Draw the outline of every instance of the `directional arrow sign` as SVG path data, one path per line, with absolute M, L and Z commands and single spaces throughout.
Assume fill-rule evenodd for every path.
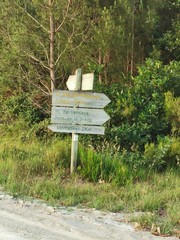
M 53 125 L 49 125 L 48 128 L 54 132 L 59 132 L 70 133 L 74 133 L 91 134 L 99 134 L 103 135 L 104 133 L 105 128 L 103 127 L 97 126 L 77 125 L 63 124 L 59 125 L 61 124 L 51 124 Z
M 54 90 L 52 96 L 52 105 L 55 106 L 62 106 L 73 107 L 77 107 L 100 108 L 104 108 L 107 104 L 111 102 L 111 101 L 105 94 L 101 93 L 82 92 L 68 91 L 58 90 Z
M 73 124 L 77 124 L 82 125 L 80 124 L 93 125 L 101 125 L 107 121 L 110 117 L 108 115 L 104 110 L 100 109 L 92 109 L 70 108 L 56 107 L 52 107 L 51 122 L 52 123 L 62 123 Z
M 69 90 L 74 90 L 72 91 L 78 90 L 77 85 L 76 79 L 77 79 L 76 75 L 70 75 L 66 83 L 67 86 Z
M 73 91 L 84 90 L 93 90 L 94 77 L 94 73 L 90 73 L 84 74 L 82 75 L 82 79 L 78 78 L 77 75 L 78 74 L 80 74 L 79 69 L 77 69 L 76 75 L 70 75 L 66 83 L 67 86 L 69 90 Z
M 82 76 L 82 72 L 80 68 L 76 70 L 76 75 L 70 75 L 66 83 L 69 90 L 77 91 L 81 89 Z

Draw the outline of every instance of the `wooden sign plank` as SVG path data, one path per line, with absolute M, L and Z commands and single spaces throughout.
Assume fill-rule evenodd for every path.
M 54 90 L 52 96 L 52 105 L 55 106 L 62 106 L 73 107 L 77 107 L 82 108 L 80 107 L 95 108 L 104 108 L 107 104 L 111 102 L 111 101 L 105 94 L 101 93 L 82 92 L 71 91 L 61 90 Z
M 56 107 L 52 107 L 51 122 L 52 123 L 61 123 L 78 124 L 97 125 L 101 125 L 106 122 L 110 118 L 106 112 L 102 109 L 92 109 L 78 108 L 74 108 Z
M 89 134 L 97 134 L 104 135 L 105 128 L 100 126 L 94 126 L 82 125 L 78 125 L 62 124 L 51 124 L 53 125 L 49 125 L 48 128 L 54 132 L 70 133 L 74 133 Z

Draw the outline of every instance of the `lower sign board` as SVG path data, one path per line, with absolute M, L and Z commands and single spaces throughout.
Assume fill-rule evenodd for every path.
M 48 128 L 54 132 L 74 133 L 91 134 L 98 134 L 103 135 L 105 130 L 105 128 L 100 126 L 95 126 L 79 125 L 62 124 L 61 125 L 59 124 L 51 124 L 53 125 L 49 125 Z
M 51 122 L 52 123 L 59 123 L 74 124 L 84 125 L 82 124 L 89 125 L 101 125 L 105 123 L 109 118 L 108 114 L 102 109 L 92 109 L 78 108 L 74 108 L 56 107 L 52 107 Z

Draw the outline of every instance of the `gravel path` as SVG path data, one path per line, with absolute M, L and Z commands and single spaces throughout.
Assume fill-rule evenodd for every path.
M 24 201 L 20 199 L 16 199 L 0 191 L 0 240 L 103 240 L 164 240 L 164 238 L 154 236 L 150 233 L 147 232 L 137 231 L 129 224 L 125 222 L 126 215 L 119 213 L 112 213 L 102 212 L 92 209 L 88 209 L 66 208 L 62 207 L 58 208 L 54 208 L 36 200 L 28 201 Z M 165 240 L 176 240 L 179 238 L 172 237 L 170 238 L 165 238 Z

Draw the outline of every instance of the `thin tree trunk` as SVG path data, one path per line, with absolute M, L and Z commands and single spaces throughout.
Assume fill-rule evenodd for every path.
M 126 76 L 128 76 L 129 68 L 129 53 L 127 49 L 126 58 L 126 64 L 125 68 Z
M 108 69 L 109 57 L 109 53 L 106 53 L 103 58 L 104 70 L 104 74 L 105 82 L 107 85 L 108 81 Z
M 132 18 L 131 33 L 131 64 L 130 69 L 131 75 L 133 75 L 134 59 L 134 35 L 135 19 L 135 0 L 133 0 L 133 1 L 132 5 L 133 4 L 132 8 L 133 6 L 132 13 Z
M 98 60 L 98 64 L 101 65 L 102 63 L 102 52 L 100 47 L 98 53 L 99 55 Z M 100 84 L 101 82 L 102 84 L 102 73 L 99 73 L 98 79 Z
M 55 82 L 55 74 L 54 57 L 54 42 L 55 34 L 54 23 L 54 19 L 52 10 L 53 0 L 49 0 L 49 4 L 50 20 L 50 37 L 49 35 L 50 39 L 49 38 L 50 42 L 50 46 L 49 44 L 50 48 L 49 55 L 50 55 L 49 57 L 50 61 L 49 66 L 50 64 L 50 71 L 51 87 L 51 91 L 53 91 L 54 90 L 56 85 Z

